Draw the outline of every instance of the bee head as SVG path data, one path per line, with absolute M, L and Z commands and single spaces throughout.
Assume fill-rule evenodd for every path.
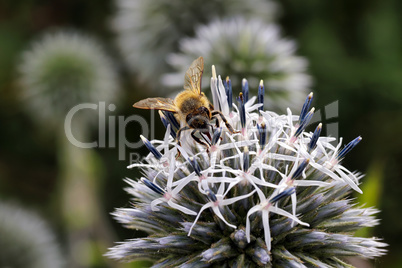
M 186 116 L 186 121 L 191 128 L 208 131 L 208 126 L 211 119 L 211 115 L 210 110 L 203 106 L 201 106 L 194 111 L 190 113 Z

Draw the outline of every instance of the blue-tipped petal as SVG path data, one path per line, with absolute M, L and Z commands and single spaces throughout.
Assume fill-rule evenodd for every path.
M 206 191 L 208 197 L 212 202 L 216 202 L 217 200 L 216 195 L 209 189 L 205 190 L 205 193 Z
M 286 189 L 282 192 L 275 196 L 270 200 L 271 205 L 272 204 L 276 202 L 285 197 L 292 195 L 294 192 L 295 194 L 295 187 L 291 187 L 287 189 Z
M 361 136 L 359 136 L 346 145 L 342 150 L 338 152 L 337 157 L 336 155 L 337 160 L 340 160 L 348 153 L 362 140 Z
M 261 80 L 259 85 L 258 92 L 258 103 L 261 104 L 263 105 L 257 109 L 260 111 L 263 111 L 264 109 L 264 100 L 265 88 L 263 82 L 263 80 Z
M 238 98 L 237 99 L 237 100 L 239 104 L 239 108 L 238 106 L 240 117 L 241 125 L 242 129 L 244 129 L 246 125 L 246 116 L 244 104 L 245 103 L 243 93 L 240 93 Z
M 311 153 L 316 147 L 317 142 L 321 132 L 322 126 L 322 124 L 320 123 L 315 130 L 314 133 L 311 138 L 310 142 L 308 146 L 308 152 Z
M 216 128 L 213 135 L 211 142 L 211 146 L 216 144 L 219 140 L 220 136 L 221 138 L 222 131 L 222 127 L 218 127 L 220 128 Z
M 194 170 L 197 175 L 197 176 L 201 177 L 202 176 L 201 171 L 201 169 L 198 163 L 195 159 L 194 157 L 190 157 L 189 160 L 189 161 L 191 164 Z
M 161 187 L 157 185 L 145 178 L 141 178 L 141 181 L 149 188 L 155 192 L 161 195 L 163 195 L 167 192 L 161 188 Z
M 165 115 L 168 121 L 173 128 L 173 129 L 177 130 L 180 129 L 180 125 L 175 116 L 174 117 L 174 113 L 169 111 L 162 111 Z
M 230 81 L 229 76 L 227 76 L 226 79 L 226 81 L 223 81 L 224 83 L 226 93 L 227 97 L 227 101 L 229 106 L 229 110 L 231 111 L 233 106 L 233 102 L 232 98 L 233 98 L 232 88 L 231 79 Z
M 159 111 L 159 114 L 162 122 L 166 129 L 170 125 L 169 121 L 166 115 L 161 111 Z M 175 138 L 176 140 L 176 132 L 174 131 L 172 127 L 170 127 L 170 134 L 174 140 Z
M 248 146 L 246 146 L 244 147 L 243 158 L 243 171 L 246 172 L 247 172 L 250 166 L 250 156 Z
M 249 88 L 248 81 L 245 79 L 243 79 L 242 82 L 242 94 L 243 92 L 244 103 L 248 103 L 247 102 L 249 98 Z
M 299 124 L 303 124 L 302 123 L 308 112 L 310 108 L 313 97 L 313 93 L 311 92 L 307 97 L 304 104 L 303 105 L 300 115 L 299 120 Z
M 307 126 L 312 118 L 314 114 L 314 108 L 312 108 L 306 115 L 296 131 L 294 135 L 294 137 L 298 137 L 304 130 Z
M 259 139 L 260 137 L 259 142 L 261 147 L 264 147 L 266 143 L 267 137 L 267 131 L 265 123 L 260 124 L 262 125 L 257 124 L 257 128 L 259 133 Z
M 162 122 L 165 127 L 167 127 L 168 123 L 169 124 L 165 114 L 160 110 L 158 112 L 160 116 Z
M 309 163 L 309 159 L 304 160 L 299 166 L 298 166 L 296 170 L 293 174 L 291 178 L 293 180 L 297 179 L 297 178 L 301 177 L 302 174 L 305 169 Z
M 162 154 L 152 145 L 148 139 L 147 139 L 142 135 L 140 135 L 140 137 L 142 140 L 144 144 L 148 149 L 155 157 L 156 159 L 160 160 L 162 158 Z

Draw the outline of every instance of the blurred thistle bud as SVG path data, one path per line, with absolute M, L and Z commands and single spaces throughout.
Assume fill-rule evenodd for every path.
M 52 232 L 44 220 L 34 213 L 26 210 L 16 205 L 3 202 L 0 202 L 0 267 L 10 267 L 21 268 L 25 267 L 40 268 L 57 268 L 64 267 L 63 258 L 61 254 L 60 249 Z
M 28 50 L 23 53 L 19 68 L 23 90 L 23 97 L 26 102 L 26 106 L 34 117 L 51 124 L 62 124 L 68 111 L 76 105 L 83 103 L 109 102 L 115 99 L 118 87 L 117 78 L 112 62 L 105 54 L 99 43 L 87 36 L 73 31 L 60 31 L 46 34 L 41 38 L 34 42 Z M 88 119 L 84 119 L 85 123 L 90 123 Z M 96 111 L 90 113 L 96 115 Z
M 265 21 L 272 21 L 278 13 L 278 6 L 270 0 L 255 0 L 251 1 L 233 0 L 217 0 L 207 1 L 199 0 L 187 1 L 183 0 L 179 1 L 164 0 L 160 1 L 136 0 L 138 1 L 115 0 L 115 5 L 117 11 L 112 20 L 112 27 L 117 36 L 117 44 L 121 51 L 123 58 L 132 72 L 137 74 L 141 81 L 146 82 L 156 90 L 160 87 L 159 79 L 162 74 L 172 70 L 166 62 L 166 55 L 171 53 L 178 52 L 178 41 L 185 37 L 193 37 L 196 26 L 205 24 L 214 19 L 240 15 L 247 18 L 254 17 L 258 17 Z
M 209 66 L 216 63 L 216 67 L 225 77 L 229 74 L 233 89 L 239 89 L 244 88 L 242 80 L 247 76 L 249 92 L 257 96 L 261 78 L 264 82 L 266 107 L 271 110 L 279 112 L 285 112 L 286 108 L 299 109 L 312 84 L 312 79 L 307 73 L 307 59 L 294 55 L 297 47 L 295 41 L 283 38 L 279 26 L 273 23 L 267 23 L 258 19 L 246 19 L 238 17 L 230 19 L 217 20 L 197 28 L 194 38 L 185 38 L 180 41 L 180 53 L 171 54 L 167 59 L 176 72 L 164 75 L 161 80 L 163 84 L 175 90 L 180 87 L 183 74 L 194 58 L 202 55 L 205 59 L 205 65 Z M 204 89 L 209 85 L 207 78 L 212 74 L 206 69 L 203 84 Z
M 348 196 L 352 190 L 362 193 L 359 187 L 361 175 L 346 169 L 341 163 L 345 155 L 360 141 L 360 137 L 341 149 L 342 141 L 336 147 L 331 144 L 336 139 L 320 135 L 321 124 L 316 133 L 306 132 L 304 124 L 300 129 L 299 117 L 292 115 L 290 108 L 287 115 L 279 115 L 271 111 L 259 110 L 260 104 L 255 104 L 257 98 L 251 94 L 245 106 L 243 92 L 237 104 L 243 108 L 229 109 L 227 94 L 228 89 L 215 71 L 210 83 L 214 104 L 234 128 L 241 131 L 230 131 L 222 124 L 212 146 L 208 149 L 196 142 L 179 145 L 171 136 L 168 126 L 164 140 L 144 140 L 147 147 L 152 148 L 143 161 L 129 166 L 139 168 L 144 177 L 140 180 L 126 180 L 129 186 L 127 190 L 133 197 L 133 207 L 117 209 L 112 215 L 127 228 L 138 229 L 148 233 L 147 237 L 130 239 L 111 248 L 107 255 L 114 259 L 125 261 L 146 258 L 154 261 L 153 268 L 160 267 L 352 267 L 342 259 L 348 256 L 358 256 L 364 258 L 375 258 L 385 254 L 387 245 L 377 238 L 354 237 L 355 230 L 378 225 L 378 220 L 373 216 L 379 211 L 373 208 L 363 208 Z M 305 124 L 314 111 L 313 107 L 301 121 Z M 182 134 L 191 140 L 190 130 Z M 211 129 L 210 136 L 215 136 Z

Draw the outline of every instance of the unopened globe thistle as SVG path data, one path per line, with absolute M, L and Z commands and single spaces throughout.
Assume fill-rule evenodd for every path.
M 187 1 L 183 0 L 179 1 L 161 0 L 157 1 L 141 0 L 132 1 L 130 0 L 115 0 L 116 12 L 112 20 L 112 28 L 116 34 L 117 44 L 121 51 L 123 58 L 127 63 L 131 71 L 137 74 L 141 81 L 146 82 L 156 90 L 160 88 L 159 77 L 164 73 L 171 70 L 166 61 L 166 57 L 169 53 L 178 52 L 178 41 L 183 38 L 194 35 L 195 27 L 202 24 L 205 24 L 214 19 L 239 15 L 246 17 L 258 17 L 265 21 L 271 21 L 278 13 L 278 6 L 270 0 L 255 0 L 251 1 L 233 0 L 219 0 L 207 1 L 199 0 Z
M 60 249 L 52 232 L 47 224 L 44 220 L 34 213 L 14 204 L 0 202 L 0 267 L 21 268 L 29 267 L 34 268 L 57 268 L 64 267 L 63 262 L 63 258 L 61 254 Z
M 70 235 L 66 239 L 68 252 L 72 254 L 80 249 L 83 254 L 69 258 L 73 267 L 88 267 L 99 261 L 96 257 L 100 245 L 107 241 L 110 231 L 99 219 L 101 215 L 101 202 L 97 202 L 99 193 L 97 188 L 99 175 L 96 170 L 99 161 L 95 153 L 84 149 L 86 144 L 81 141 L 88 140 L 90 127 L 99 122 L 98 114 L 101 109 L 101 105 L 105 105 L 116 99 L 118 93 L 117 77 L 112 63 L 98 42 L 84 34 L 71 31 L 60 31 L 49 33 L 33 43 L 30 49 L 23 53 L 20 65 L 21 80 L 24 105 L 39 125 L 55 136 L 57 142 L 58 174 L 58 193 L 54 195 L 56 204 L 64 221 L 63 225 Z M 101 243 L 91 243 L 95 240 Z
M 320 136 L 322 125 L 318 125 L 313 133 L 305 131 L 314 113 L 311 105 L 313 94 L 308 94 L 299 116 L 295 115 L 288 109 L 287 114 L 281 115 L 265 109 L 263 102 L 264 82 L 260 81 L 258 95 L 251 97 L 247 88 L 243 88 L 239 98 L 232 103 L 232 88 L 213 72 L 210 84 L 214 107 L 222 113 L 228 124 L 222 122 L 204 135 L 198 136 L 207 146 L 200 144 L 187 132 L 183 133 L 180 146 L 175 140 L 178 123 L 168 112 L 160 112 L 161 118 L 167 129 L 163 140 L 150 140 L 140 136 L 150 152 L 143 161 L 129 166 L 139 168 L 144 176 L 136 180 L 126 179 L 129 186 L 126 190 L 134 197 L 132 207 L 117 209 L 112 215 L 127 228 L 141 230 L 148 233 L 147 237 L 127 240 L 110 249 L 107 255 L 112 258 L 123 261 L 146 259 L 154 261 L 153 267 L 349 267 L 344 257 L 355 256 L 371 259 L 385 254 L 385 244 L 378 238 L 365 238 L 352 236 L 357 229 L 378 225 L 378 220 L 373 216 L 379 211 L 373 208 L 363 208 L 347 196 L 353 191 L 363 193 L 359 187 L 361 174 L 347 170 L 341 163 L 344 158 L 362 139 L 358 137 L 342 147 L 342 139 L 336 146 L 334 138 Z M 239 131 L 229 131 L 229 124 Z
M 247 78 L 251 92 L 257 94 L 259 80 L 263 78 L 267 91 L 266 105 L 269 109 L 278 112 L 285 112 L 287 107 L 297 110 L 312 84 L 312 79 L 307 73 L 307 60 L 295 54 L 297 47 L 295 41 L 282 37 L 280 27 L 273 23 L 267 23 L 259 19 L 246 19 L 238 17 L 230 19 L 216 20 L 206 25 L 198 27 L 194 38 L 185 38 L 180 41 L 180 52 L 172 54 L 168 57 L 168 61 L 172 65 L 176 72 L 165 75 L 162 79 L 163 84 L 175 90 L 179 87 L 182 75 L 193 59 L 200 55 L 204 56 L 207 67 L 217 62 L 216 66 L 225 77 L 230 76 L 233 87 L 242 87 L 242 78 Z M 205 76 L 204 87 L 208 86 L 207 76 Z M 210 71 L 205 73 L 211 75 Z
M 59 31 L 46 34 L 41 38 L 33 43 L 29 49 L 22 54 L 22 59 L 19 66 L 19 70 L 21 74 L 21 81 L 23 92 L 23 97 L 26 102 L 26 106 L 34 117 L 38 118 L 39 121 L 46 121 L 46 124 L 53 123 L 63 123 L 67 112 L 76 105 L 83 103 L 97 103 L 101 101 L 107 102 L 112 100 L 116 97 L 117 89 L 117 78 L 112 63 L 98 42 L 88 36 L 72 31 Z

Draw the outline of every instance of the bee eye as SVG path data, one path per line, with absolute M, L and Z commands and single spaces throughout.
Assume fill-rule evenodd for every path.
M 202 112 L 208 114 L 209 114 L 209 109 L 203 106 L 202 105 L 199 109 L 201 113 Z
M 191 113 L 192 114 L 188 114 L 186 117 L 186 122 L 188 122 L 188 123 L 192 120 L 193 114 Z

